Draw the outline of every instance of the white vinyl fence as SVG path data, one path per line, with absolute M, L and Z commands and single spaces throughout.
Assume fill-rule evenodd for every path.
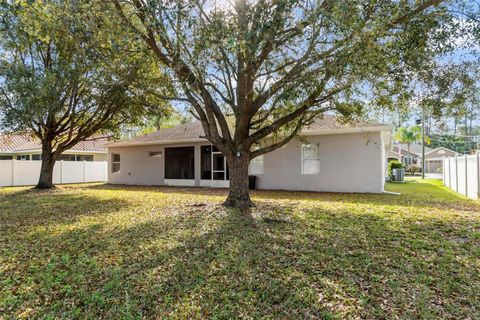
M 457 192 L 473 199 L 480 199 L 480 153 L 475 155 L 466 156 L 448 157 L 444 158 L 443 165 L 443 176 L 444 185 Z
M 107 161 L 77 161 L 57 161 L 54 166 L 53 179 L 54 184 L 74 183 L 107 181 Z M 34 161 L 0 160 L 0 186 L 14 186 L 33 185 L 37 184 L 40 175 L 41 161 Z

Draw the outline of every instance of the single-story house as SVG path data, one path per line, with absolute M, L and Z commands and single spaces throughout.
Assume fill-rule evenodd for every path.
M 435 173 L 441 168 L 443 168 L 443 157 L 452 157 L 461 155 L 461 154 L 450 149 L 444 147 L 440 147 L 425 153 L 425 173 Z M 421 156 L 419 158 L 419 164 L 422 160 Z
M 324 116 L 302 130 L 298 137 L 281 148 L 252 160 L 250 166 L 250 174 L 257 176 L 257 188 L 263 189 L 342 192 L 377 193 L 383 192 L 386 175 L 386 152 L 391 139 L 392 126 L 382 124 L 361 122 L 353 124 L 340 124 L 335 116 Z M 127 140 L 107 143 L 109 168 L 108 182 L 114 184 L 187 186 L 208 187 L 229 187 L 229 172 L 225 157 L 203 137 L 204 133 L 200 121 L 167 129 L 163 129 Z
M 392 149 L 387 152 L 387 161 L 397 160 L 401 162 L 402 164 L 407 165 L 416 164 L 416 165 L 420 164 L 419 159 L 422 153 L 422 145 L 417 143 L 411 143 L 410 147 L 406 144 L 396 144 L 392 146 Z M 433 149 L 425 145 L 425 152 L 427 153 L 433 151 Z
M 8 133 L 0 135 L 0 160 L 12 160 L 26 161 L 30 160 L 37 161 L 41 160 L 41 145 L 39 139 L 27 132 L 21 133 Z M 108 141 L 106 137 L 102 136 L 97 136 L 77 144 L 72 149 L 68 150 L 61 155 L 59 160 L 70 161 L 107 161 L 107 151 L 103 145 Z

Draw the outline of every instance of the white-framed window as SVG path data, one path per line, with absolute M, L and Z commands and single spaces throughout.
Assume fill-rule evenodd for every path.
M 301 149 L 302 163 L 302 174 L 306 175 L 313 174 L 320 174 L 320 149 L 318 143 L 313 144 L 303 144 Z
M 251 160 L 250 163 L 249 173 L 253 175 L 256 174 L 264 174 L 264 156 L 262 155 L 259 156 Z
M 112 173 L 120 172 L 120 154 L 112 153 L 111 164 L 112 162 Z
M 413 162 L 413 160 L 411 156 L 406 156 L 402 159 L 404 159 L 404 164 L 407 165 L 411 165 Z

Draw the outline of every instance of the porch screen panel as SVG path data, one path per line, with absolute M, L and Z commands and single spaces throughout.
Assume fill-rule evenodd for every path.
M 211 146 L 201 146 L 201 179 L 206 179 L 210 180 L 212 178 L 212 174 L 211 153 Z
M 171 148 L 165 148 L 165 179 L 194 179 L 194 147 L 173 147 Z

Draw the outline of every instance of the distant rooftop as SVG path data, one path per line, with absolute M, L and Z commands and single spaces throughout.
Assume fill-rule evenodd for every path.
M 37 151 L 41 150 L 41 145 L 40 140 L 30 133 L 26 132 L 20 133 L 8 133 L 0 135 L 0 153 L 4 153 L 24 151 Z M 104 146 L 108 141 L 107 137 L 103 136 L 96 136 L 84 141 L 83 141 L 74 146 L 71 150 L 81 151 L 98 152 L 107 152 Z
M 418 143 L 411 143 L 410 146 L 410 152 L 417 155 L 421 155 L 422 153 L 422 145 Z M 406 151 L 408 151 L 408 145 L 406 144 L 395 144 L 394 146 Z M 425 152 L 427 153 L 433 150 L 433 149 L 427 146 L 425 146 Z

